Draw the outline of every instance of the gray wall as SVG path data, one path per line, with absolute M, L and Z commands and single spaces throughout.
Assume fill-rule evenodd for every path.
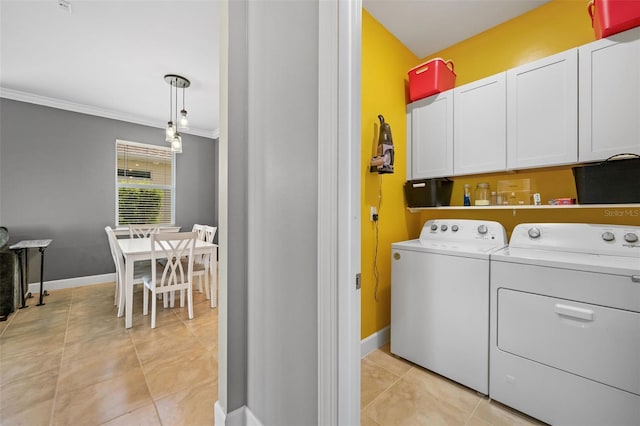
M 0 98 L 0 225 L 8 227 L 12 243 L 25 239 L 52 238 L 53 242 L 45 254 L 44 281 L 95 275 L 114 272 L 115 268 L 110 254 L 104 227 L 115 225 L 115 139 L 160 145 L 164 144 L 164 131 L 161 129 Z M 176 224 L 189 231 L 194 223 L 217 224 L 217 140 L 189 135 L 183 135 L 183 153 L 176 156 Z M 39 270 L 32 264 L 31 282 L 39 280 Z
M 228 330 L 229 344 L 246 334 L 246 345 L 234 343 L 233 351 L 228 347 L 227 389 L 227 413 L 242 405 L 242 391 L 246 388 L 246 405 L 263 425 L 316 425 L 318 420 L 317 299 L 317 252 L 318 160 L 318 1 L 297 2 L 281 1 L 255 1 L 230 2 L 229 89 L 229 203 Z M 233 92 L 245 78 L 247 91 Z M 234 312 L 246 313 L 246 318 L 236 318 Z M 242 290 L 246 284 L 246 298 L 242 300 Z M 247 230 L 236 235 L 234 228 Z M 246 359 L 246 368 L 239 364 Z

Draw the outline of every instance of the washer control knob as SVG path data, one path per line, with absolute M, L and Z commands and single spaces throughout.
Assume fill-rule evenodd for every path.
M 638 237 L 637 234 L 633 233 L 626 233 L 624 236 L 625 241 L 630 243 L 634 243 L 638 241 Z
M 437 224 L 432 224 L 430 229 L 433 231 L 437 231 L 438 227 Z
M 615 240 L 615 236 L 612 232 L 608 231 L 607 231 L 602 234 L 602 239 L 605 241 L 613 241 Z
M 451 229 L 453 232 L 457 232 L 459 229 L 458 225 L 452 225 Z
M 535 227 L 528 229 L 528 234 L 530 238 L 539 238 L 541 234 L 540 229 L 536 227 Z
M 478 233 L 482 234 L 486 234 L 488 231 L 488 229 L 486 225 L 482 224 L 480 225 L 479 225 L 477 229 Z
M 445 224 L 443 224 L 440 229 L 442 230 L 440 231 L 446 231 L 448 228 L 449 227 Z

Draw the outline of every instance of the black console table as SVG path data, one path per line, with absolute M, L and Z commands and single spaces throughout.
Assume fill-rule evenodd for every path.
M 19 266 L 20 282 L 21 304 L 20 309 L 26 308 L 25 293 L 28 292 L 28 249 L 37 247 L 41 255 L 40 276 L 40 294 L 38 306 L 44 305 L 43 296 L 47 294 L 43 289 L 44 252 L 51 243 L 52 239 L 44 239 L 42 240 L 23 240 L 16 244 L 10 246 L 9 249 L 15 252 Z

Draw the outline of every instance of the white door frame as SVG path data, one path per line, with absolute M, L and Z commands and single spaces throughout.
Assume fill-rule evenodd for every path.
M 356 276 L 360 271 L 360 204 L 361 54 L 361 1 L 327 1 L 319 0 L 319 77 L 318 230 L 318 425 L 360 425 L 360 290 L 356 288 Z

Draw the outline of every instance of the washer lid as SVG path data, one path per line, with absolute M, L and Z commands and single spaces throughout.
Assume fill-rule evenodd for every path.
M 456 241 L 428 241 L 417 239 L 392 244 L 392 250 L 403 250 L 419 252 L 472 258 L 489 259 L 491 253 L 502 248 L 507 247 L 500 241 L 474 242 Z

